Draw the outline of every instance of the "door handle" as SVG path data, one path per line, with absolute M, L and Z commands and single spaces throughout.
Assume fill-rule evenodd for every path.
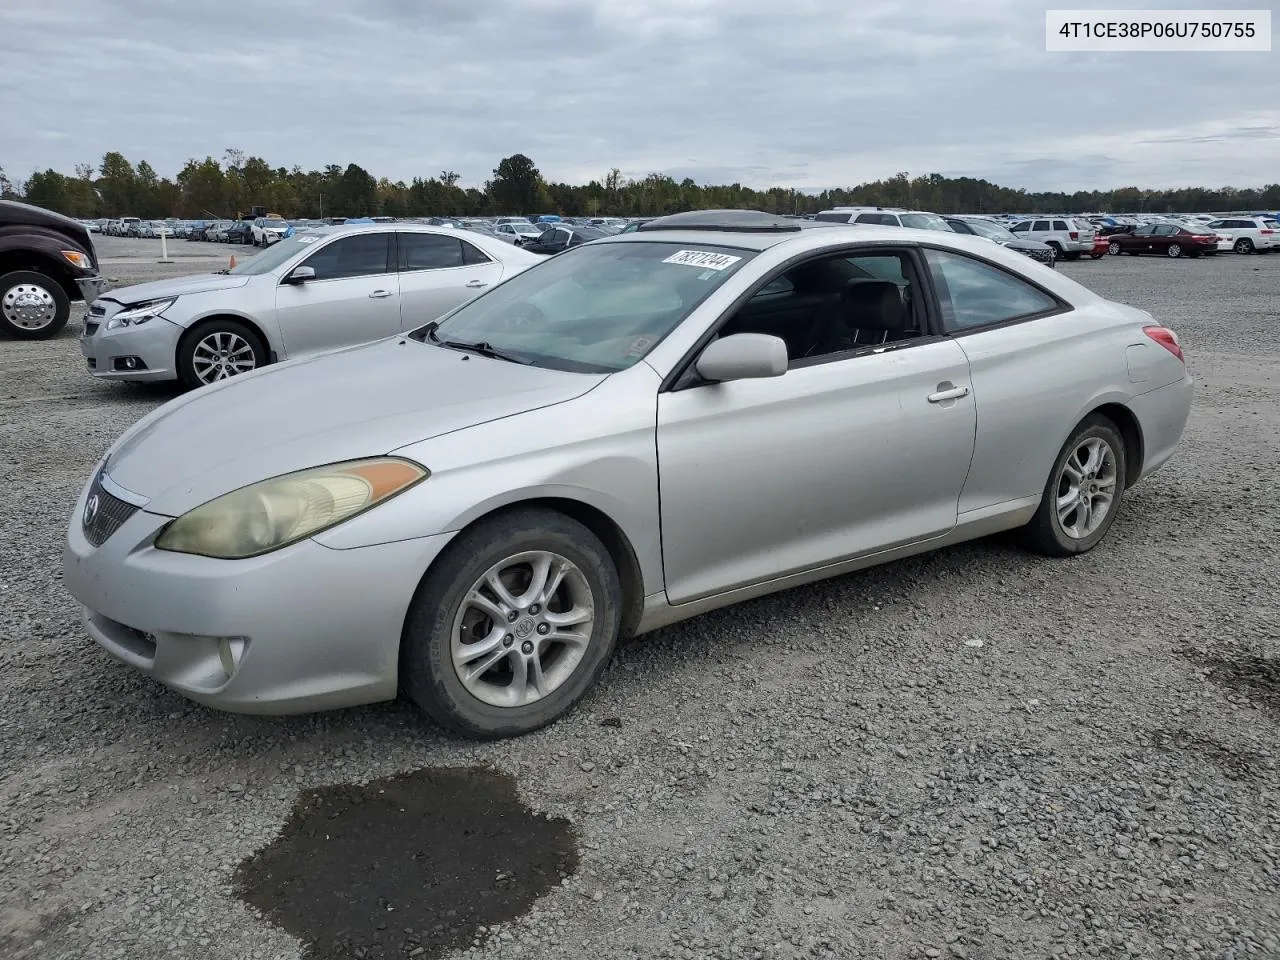
M 967 396 L 970 392 L 970 387 L 962 385 L 945 388 L 929 395 L 927 398 L 930 403 L 939 403 L 951 400 L 955 400 Z
M 488 285 L 487 282 L 479 280 L 471 280 L 464 285 L 468 288 L 482 288 Z
M 368 294 L 369 298 L 376 298 L 378 299 L 390 297 L 392 295 L 390 291 L 384 290 L 376 290 Z

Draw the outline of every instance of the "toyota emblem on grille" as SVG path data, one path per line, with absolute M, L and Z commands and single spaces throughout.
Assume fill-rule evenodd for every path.
M 97 516 L 100 505 L 100 497 L 96 494 L 92 494 L 86 502 L 83 514 L 83 522 L 86 527 L 91 525 Z

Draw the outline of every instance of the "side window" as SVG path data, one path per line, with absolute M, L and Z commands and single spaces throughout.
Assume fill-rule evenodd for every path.
M 1210 229 L 1220 229 L 1228 226 L 1227 222 L 1222 220 L 1215 220 L 1209 222 L 1206 226 Z
M 1052 221 L 1052 229 L 1056 231 L 1066 231 L 1070 229 L 1065 221 L 1059 220 Z
M 1137 228 L 1133 232 L 1133 236 L 1150 236 L 1154 229 L 1148 225 Z
M 311 267 L 315 270 L 317 280 L 326 280 L 382 274 L 388 272 L 388 247 L 389 233 L 372 233 L 341 238 L 328 244 L 304 261 L 304 265 Z
M 399 235 L 400 245 L 400 270 L 409 271 L 458 267 L 463 265 L 462 243 L 458 238 L 431 234 L 406 232 Z
M 925 252 L 938 294 L 944 324 L 949 332 L 959 332 L 1039 314 L 1057 309 L 1059 305 L 1055 299 L 1024 280 L 979 260 L 958 254 L 930 249 Z
M 1011 232 L 1019 233 L 1028 231 L 1029 227 L 1029 222 L 1023 221 L 1015 224 L 1010 228 Z
M 1049 220 L 1036 220 L 1032 226 L 1032 230 L 1038 232 L 1046 232 L 1050 230 Z
M 1162 236 L 1169 236 L 1176 235 L 1178 231 L 1178 228 L 1172 225 L 1158 225 L 1154 231 L 1155 235 Z
M 467 265 L 473 265 L 493 262 L 490 257 L 474 245 L 465 241 L 460 241 L 463 253 L 463 262 Z
M 761 333 L 779 337 L 786 343 L 791 367 L 802 366 L 854 351 L 893 348 L 920 337 L 923 327 L 912 292 L 915 287 L 909 253 L 880 252 L 856 255 L 831 255 L 799 264 L 765 284 L 718 330 L 721 336 L 743 333 Z
M 855 222 L 864 224 L 883 225 L 896 225 L 889 215 L 880 213 L 865 213 L 858 216 Z

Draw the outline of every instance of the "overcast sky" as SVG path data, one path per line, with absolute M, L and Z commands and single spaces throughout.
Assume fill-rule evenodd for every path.
M 1105 54 L 1045 53 L 1044 9 L 1103 7 L 1085 0 L 784 0 L 57 0 L 0 0 L 0 97 L 4 120 L 0 164 L 13 179 L 50 166 L 64 172 L 115 149 L 172 177 L 186 160 L 238 148 L 281 166 L 355 163 L 392 180 L 456 170 L 467 185 L 481 185 L 503 155 L 529 154 L 548 179 L 583 183 L 617 166 L 629 177 L 657 171 L 702 182 L 818 188 L 852 184 L 904 171 L 981 177 L 1004 185 L 1069 190 L 1120 186 L 1259 185 L 1280 179 L 1280 53 Z M 1110 1 L 1110 8 L 1212 8 L 1208 0 Z M 1228 5 L 1265 7 L 1267 0 Z

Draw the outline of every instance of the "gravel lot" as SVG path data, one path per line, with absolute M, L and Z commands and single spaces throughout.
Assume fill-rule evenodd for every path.
M 78 322 L 51 343 L 0 342 L 0 468 L 7 495 L 0 510 L 0 955 L 9 958 L 320 958 L 235 895 L 236 866 L 277 838 L 299 792 L 440 767 L 487 767 L 513 779 L 532 810 L 571 822 L 578 838 L 577 871 L 516 919 L 479 929 L 467 950 L 480 957 L 883 958 L 1280 957 L 1280 557 L 1273 547 L 1280 519 L 1280 256 L 1224 256 L 1194 261 L 1116 258 L 1065 264 L 1062 269 L 1105 295 L 1148 309 L 1180 331 L 1199 387 L 1181 455 L 1133 491 L 1108 541 L 1092 554 L 1068 562 L 1037 559 L 996 540 L 955 548 L 712 614 L 625 645 L 598 693 L 563 723 L 517 742 L 481 746 L 445 740 L 399 703 L 306 718 L 260 719 L 218 714 L 189 704 L 109 658 L 86 639 L 57 572 L 67 509 L 105 445 L 172 392 L 98 383 L 87 377 L 75 342 Z M 212 247 L 217 259 L 192 259 L 200 245 L 174 242 L 175 265 L 151 264 L 158 242 L 101 240 L 108 274 L 123 281 L 216 268 L 251 248 Z M 401 951 L 366 956 L 437 956 L 407 932 Z M 336 889 L 362 868 L 329 872 Z M 475 830 L 477 857 L 498 857 Z M 501 873 L 501 857 L 472 865 Z

